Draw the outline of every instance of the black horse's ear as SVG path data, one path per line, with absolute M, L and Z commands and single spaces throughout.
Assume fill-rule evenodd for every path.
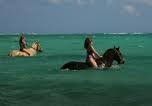
M 116 49 L 115 45 L 114 48 L 115 49 Z
M 118 46 L 117 50 L 119 50 L 121 48 Z

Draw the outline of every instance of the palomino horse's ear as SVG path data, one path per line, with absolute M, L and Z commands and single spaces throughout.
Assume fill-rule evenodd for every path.
M 39 43 L 39 41 L 37 40 L 34 42 Z

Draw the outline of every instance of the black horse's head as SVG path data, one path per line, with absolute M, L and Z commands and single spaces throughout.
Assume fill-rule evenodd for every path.
M 124 64 L 125 62 L 123 58 L 122 53 L 120 51 L 120 47 L 116 48 L 116 47 L 113 48 L 114 52 L 114 61 L 115 59 L 118 63 L 119 64 Z
M 111 62 L 111 65 L 114 60 L 118 62 L 118 64 L 124 64 L 125 62 L 123 58 L 122 53 L 120 51 L 120 47 L 116 48 L 114 45 L 114 48 L 109 49 L 104 53 L 103 57 L 106 61 L 107 59 L 107 62 Z

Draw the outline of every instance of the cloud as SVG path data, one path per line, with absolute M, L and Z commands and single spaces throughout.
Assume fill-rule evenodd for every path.
M 113 2 L 113 0 L 106 0 L 106 4 L 109 6 L 111 6 Z
M 152 6 L 152 0 L 124 0 L 127 2 L 138 4 L 140 4 Z
M 122 8 L 124 13 L 130 14 L 131 15 L 140 16 L 141 15 L 137 10 L 135 6 L 131 5 L 124 5 Z
M 138 3 L 142 3 L 149 6 L 152 6 L 152 0 L 139 0 Z
M 121 6 L 122 10 L 120 10 L 121 12 L 126 13 L 131 15 L 140 16 L 145 13 L 144 12 L 143 10 L 142 12 L 140 6 L 148 7 L 146 6 L 152 7 L 152 0 L 119 0 L 120 3 L 121 1 Z M 139 9 L 140 7 L 140 11 Z
M 120 2 L 133 4 L 133 5 L 140 6 L 138 5 L 148 6 L 152 7 L 152 0 L 119 0 Z
M 90 5 L 94 4 L 95 0 L 48 0 L 48 3 L 51 4 L 57 4 L 55 5 L 62 4 L 69 4 L 82 5 Z
M 60 4 L 61 2 L 61 0 L 48 0 L 48 3 L 55 4 Z
M 139 4 L 152 6 L 152 0 L 105 0 L 107 4 L 107 5 L 111 5 L 115 2 L 118 3 L 122 2 L 120 3 L 128 3 L 132 4 L 137 5 Z
M 94 3 L 94 0 L 76 0 L 77 4 L 80 5 L 89 5 Z

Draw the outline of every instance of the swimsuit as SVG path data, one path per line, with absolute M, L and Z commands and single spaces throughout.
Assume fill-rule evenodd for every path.
M 88 51 L 87 49 L 87 53 L 86 62 L 89 63 L 89 59 L 91 58 L 95 59 L 95 58 L 94 54 L 92 50 L 90 50 Z

